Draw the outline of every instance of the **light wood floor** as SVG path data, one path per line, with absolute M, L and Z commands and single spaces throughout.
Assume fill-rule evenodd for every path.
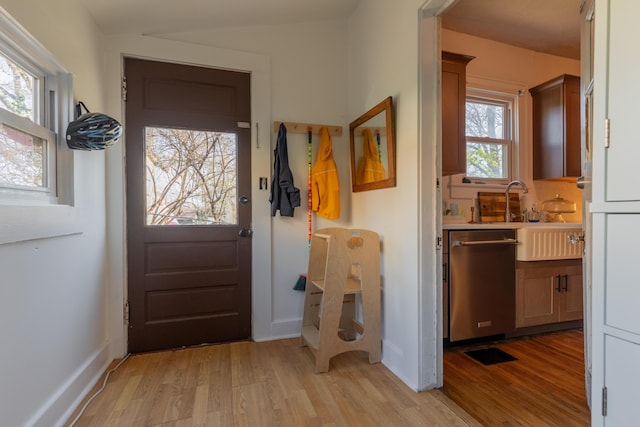
M 342 354 L 332 359 L 330 372 L 323 374 L 314 374 L 314 360 L 307 348 L 298 347 L 298 338 L 261 343 L 243 342 L 137 355 L 131 357 L 112 374 L 104 391 L 91 402 L 75 426 L 332 426 L 473 426 L 480 425 L 437 389 L 416 394 L 381 364 L 369 365 L 366 353 L 356 352 Z M 68 422 L 77 418 L 75 413 Z
M 572 331 L 514 340 L 493 345 L 517 358 L 517 361 L 485 366 L 464 354 L 467 350 L 483 348 L 488 345 L 444 351 L 444 393 L 457 403 L 482 424 L 488 426 L 590 426 L 590 413 L 586 402 L 584 380 L 583 331 Z

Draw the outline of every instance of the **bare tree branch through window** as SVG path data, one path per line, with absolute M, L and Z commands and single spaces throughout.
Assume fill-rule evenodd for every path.
M 237 224 L 237 138 L 235 134 L 227 133 L 180 129 L 149 127 L 145 131 L 146 153 L 146 221 L 147 225 L 192 225 L 215 224 Z
M 0 122 L 0 184 L 17 187 L 34 188 L 43 187 L 45 183 L 45 162 L 46 158 L 45 141 Z M 0 53 L 0 109 L 34 122 L 35 118 L 34 101 L 34 88 L 37 80 L 25 70 L 5 56 Z

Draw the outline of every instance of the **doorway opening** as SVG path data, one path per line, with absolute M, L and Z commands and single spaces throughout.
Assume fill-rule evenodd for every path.
M 460 54 L 471 55 L 478 57 L 476 51 L 468 51 L 457 49 L 450 48 L 454 45 L 454 43 L 443 41 L 442 36 L 442 32 L 439 25 L 435 31 L 434 37 L 438 39 L 438 42 L 433 45 L 438 47 L 436 47 L 433 52 L 422 52 L 421 55 L 425 56 L 429 59 L 434 60 L 439 59 L 440 53 L 440 48 L 442 45 L 442 50 L 449 50 Z M 578 330 L 577 339 L 572 340 L 574 346 L 576 351 L 582 351 L 584 344 L 585 339 L 581 331 Z M 447 182 L 446 184 L 440 175 L 440 180 L 441 186 L 437 198 L 436 206 L 442 206 L 442 201 L 443 197 L 442 193 L 446 190 Z M 437 12 L 434 12 L 433 16 L 441 16 L 447 13 L 446 9 L 450 7 L 451 2 L 442 1 L 444 2 L 433 2 L 438 3 L 442 6 Z M 579 20 L 580 15 L 579 10 L 580 1 L 576 1 L 576 6 L 572 12 L 575 16 L 575 20 Z M 444 383 L 446 388 L 447 378 L 447 369 L 446 367 L 439 373 L 444 376 L 440 376 Z M 489 6 L 488 1 L 486 4 L 475 2 L 473 2 L 475 6 L 481 8 L 486 8 Z M 443 328 L 447 328 L 448 322 L 445 317 L 442 321 Z M 523 169 L 526 174 L 530 174 L 529 166 L 525 166 Z M 443 306 L 444 313 L 447 313 L 448 304 L 446 301 Z M 501 77 L 498 78 L 507 81 L 508 80 L 503 73 L 498 73 Z M 459 41 L 466 38 L 466 36 L 458 37 L 458 35 L 455 35 Z M 526 161 L 526 155 L 522 155 L 524 156 L 520 156 L 520 163 L 524 157 Z M 503 68 L 508 68 L 513 65 L 505 64 Z M 443 264 L 447 263 L 446 262 L 445 255 L 443 255 Z M 578 72 L 573 73 L 578 74 L 580 67 L 578 59 L 578 67 L 577 65 Z M 463 1 L 460 1 L 455 4 L 457 5 L 463 3 Z M 584 370 L 581 375 L 584 379 Z M 431 82 L 426 84 L 422 86 L 428 86 Z M 444 232 L 442 228 L 440 228 L 440 232 Z M 442 356 L 442 352 L 440 352 L 439 357 Z M 487 77 L 485 73 L 482 77 Z M 445 226 L 445 232 L 448 227 Z M 468 218 L 463 221 L 467 222 Z M 522 95 L 527 95 L 525 90 L 525 93 Z M 440 349 L 444 350 L 442 346 Z M 476 37 L 482 37 L 481 35 Z M 542 80 L 546 80 L 543 77 Z M 445 294 L 449 294 L 446 291 Z M 530 176 L 528 179 L 531 180 Z M 440 224 L 442 222 L 437 222 Z M 581 391 L 584 393 L 584 390 Z M 504 58 L 501 60 L 505 60 Z

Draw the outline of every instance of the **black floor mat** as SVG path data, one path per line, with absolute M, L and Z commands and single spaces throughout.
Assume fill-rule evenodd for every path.
M 485 365 L 491 365 L 504 362 L 513 361 L 518 360 L 515 357 L 497 348 L 485 348 L 487 349 L 476 350 L 464 352 L 469 356 Z

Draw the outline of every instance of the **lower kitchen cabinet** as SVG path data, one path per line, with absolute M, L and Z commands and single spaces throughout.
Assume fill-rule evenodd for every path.
M 516 270 L 516 328 L 525 327 L 583 319 L 583 311 L 582 260 L 571 260 L 518 262 Z

